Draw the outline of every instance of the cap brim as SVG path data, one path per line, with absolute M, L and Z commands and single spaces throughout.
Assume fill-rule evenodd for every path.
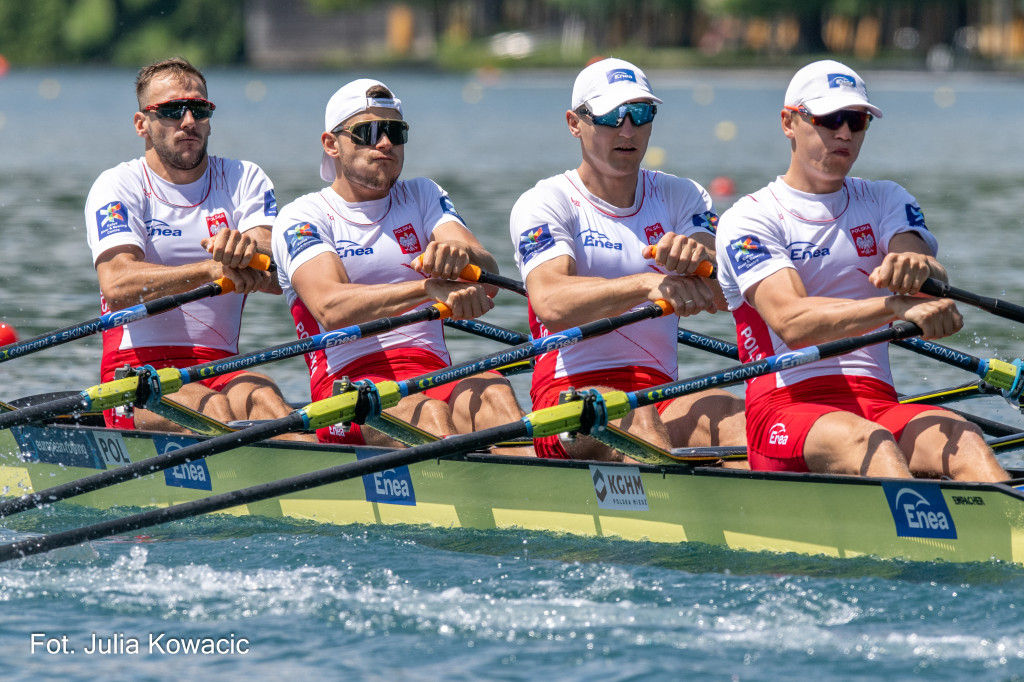
M 334 168 L 333 158 L 323 152 L 322 156 L 320 172 L 321 179 L 326 182 L 333 182 L 336 177 L 335 166 Z
M 606 114 L 622 104 L 634 100 L 645 99 L 657 103 L 662 103 L 662 100 L 656 97 L 648 90 L 631 85 L 615 89 L 613 93 L 598 96 L 586 101 L 586 103 L 592 114 L 599 116 Z
M 845 94 L 819 98 L 805 101 L 801 104 L 813 115 L 822 115 L 832 113 L 846 108 L 859 107 L 864 107 L 874 116 L 878 118 L 882 118 L 882 111 L 859 96 Z

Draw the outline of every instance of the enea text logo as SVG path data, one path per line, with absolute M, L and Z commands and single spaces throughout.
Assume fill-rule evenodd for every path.
M 855 88 L 856 86 L 856 80 L 851 76 L 844 74 L 828 74 L 828 83 L 830 88 L 848 87 Z
M 146 229 L 148 234 L 151 238 L 156 237 L 181 237 L 182 233 L 181 229 L 172 228 L 165 222 L 156 219 L 152 219 L 145 222 Z
M 415 493 L 410 473 L 407 466 L 402 466 L 397 468 L 362 476 L 366 500 L 372 502 L 412 506 L 416 505 Z M 373 456 L 372 452 L 357 452 L 357 459 L 361 460 Z
M 624 81 L 636 82 L 636 77 L 634 71 L 627 69 L 615 69 L 607 72 L 607 79 L 609 84 Z
M 164 470 L 165 482 L 166 486 L 212 491 L 212 480 L 205 459 L 198 459 L 191 462 L 184 463 Z M 153 436 L 153 442 L 159 454 L 168 454 L 195 443 L 193 441 L 163 436 Z
M 372 247 L 365 247 L 355 241 L 342 240 L 336 243 L 336 250 L 341 257 L 356 257 L 368 255 L 372 255 L 374 252 Z
M 956 539 L 957 535 L 955 525 L 939 485 L 934 483 L 883 482 L 882 486 L 888 501 L 899 537 L 906 537 Z
M 794 242 L 786 246 L 790 255 L 790 259 L 794 261 L 806 260 L 828 256 L 830 252 L 828 247 L 821 247 L 811 242 Z
M 98 210 L 96 215 L 99 235 L 99 240 L 117 233 L 130 231 L 128 224 L 128 212 L 122 202 L 116 201 L 108 204 Z
M 583 247 L 594 247 L 622 251 L 622 243 L 611 241 L 608 237 L 593 229 L 581 231 L 580 235 Z
M 736 240 L 729 244 L 727 252 L 738 274 L 748 271 L 759 263 L 770 258 L 770 255 L 757 236 L 747 235 Z

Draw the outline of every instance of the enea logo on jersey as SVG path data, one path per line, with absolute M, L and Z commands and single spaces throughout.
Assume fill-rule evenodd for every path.
M 923 213 L 919 206 L 915 206 L 911 204 L 906 204 L 905 206 L 908 224 L 913 227 L 921 227 L 927 230 Z
M 882 482 L 883 488 L 896 526 L 897 536 L 904 537 L 957 539 L 956 528 L 940 487 L 938 483 L 910 482 L 900 482 Z
M 548 224 L 544 224 L 537 227 L 526 230 L 520 236 L 518 246 L 518 250 L 524 264 L 529 262 L 534 256 L 554 246 L 555 242 L 549 228 Z
M 129 232 L 130 228 L 128 224 L 128 211 L 121 201 L 116 201 L 108 204 L 98 210 L 96 215 L 99 237 L 101 240 L 116 233 Z
M 748 271 L 759 263 L 769 259 L 770 255 L 757 236 L 747 235 L 736 240 L 729 244 L 727 248 L 728 255 L 735 269 L 738 274 Z
M 622 251 L 622 243 L 612 241 L 606 236 L 594 229 L 591 229 L 580 232 L 583 247 L 594 247 Z
M 361 256 L 372 255 L 374 252 L 372 247 L 366 247 L 356 242 L 348 240 L 342 240 L 336 243 L 336 249 L 340 257 L 357 257 Z
M 221 211 L 205 218 L 207 224 L 210 237 L 214 237 L 221 230 L 230 228 L 225 211 Z
M 322 240 L 315 226 L 307 222 L 293 224 L 285 230 L 285 238 L 289 254 L 293 258 L 308 248 L 315 245 L 322 244 Z
M 362 476 L 366 500 L 370 502 L 415 506 L 416 502 L 414 489 L 409 470 L 407 466 L 396 468 Z M 361 452 L 357 450 L 357 459 L 361 460 L 376 454 L 371 452 Z
M 440 204 L 442 212 L 456 217 L 460 222 L 464 222 L 463 220 L 457 211 L 453 203 L 448 196 L 442 196 L 440 199 Z
M 712 233 L 716 233 L 719 220 L 719 216 L 712 211 L 707 211 L 703 213 L 693 215 L 692 220 L 693 226 L 705 229 Z
M 152 238 L 157 237 L 182 237 L 182 229 L 171 228 L 166 222 L 155 219 L 147 220 L 145 224 L 148 235 Z
M 403 254 L 411 254 L 421 252 L 421 246 L 415 230 L 411 224 L 407 224 L 393 230 L 394 234 Z
M 268 217 L 274 217 L 278 214 L 275 194 L 273 189 L 271 189 L 264 192 L 264 214 Z
M 659 223 L 654 223 L 656 224 L 645 227 L 645 234 L 649 245 L 656 245 L 664 235 L 664 231 L 662 225 Z
M 811 242 L 794 242 L 786 246 L 791 260 L 796 261 L 820 258 L 830 255 L 829 247 L 821 247 Z

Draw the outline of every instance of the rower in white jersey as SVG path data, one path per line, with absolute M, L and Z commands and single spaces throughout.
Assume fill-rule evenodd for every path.
M 883 116 L 880 109 L 869 102 L 865 83 L 851 68 L 827 59 L 798 70 L 788 87 L 781 115 L 782 129 L 792 148 L 787 173 L 759 191 L 740 200 L 722 216 L 717 238 L 720 281 L 735 319 L 742 361 L 750 361 L 794 349 L 869 332 L 899 319 L 917 323 L 926 339 L 945 336 L 959 330 L 963 323 L 953 301 L 919 296 L 920 287 L 928 276 L 947 281 L 946 271 L 936 258 L 937 244 L 914 197 L 896 183 L 868 181 L 847 176 L 858 156 L 872 118 Z M 900 405 L 892 384 L 886 345 L 874 347 L 751 380 L 746 393 L 749 462 L 754 469 L 904 477 L 917 476 L 989 481 L 1006 478 L 978 428 L 947 410 L 923 405 Z
M 273 250 L 299 338 L 439 303 L 449 306 L 454 319 L 475 318 L 492 309 L 495 288 L 455 280 L 469 263 L 494 273 L 498 264 L 465 225 L 445 191 L 427 178 L 400 181 L 409 126 L 403 117 L 401 101 L 380 81 L 360 78 L 341 87 L 326 104 L 320 177 L 331 185 L 283 207 L 273 226 Z M 329 397 L 336 379 L 403 380 L 449 366 L 450 361 L 440 320 L 413 325 L 307 355 L 313 400 Z M 407 397 L 387 412 L 441 437 L 513 422 L 523 415 L 509 383 L 497 373 L 486 373 Z M 317 431 L 321 442 L 392 445 L 396 442 L 371 428 L 340 424 Z M 506 449 L 509 454 L 533 454 L 530 447 Z
M 511 212 L 510 229 L 519 268 L 529 292 L 531 332 L 537 337 L 622 312 L 654 300 L 666 299 L 680 316 L 726 308 L 716 282 L 692 276 L 703 261 L 714 261 L 714 237 L 717 220 L 709 195 L 693 180 L 641 169 L 660 99 L 654 96 L 646 75 L 634 65 L 619 59 L 605 59 L 589 65 L 577 76 L 566 118 L 570 134 L 580 140 L 583 161 L 577 169 L 543 180 L 521 196 Z M 559 393 L 570 388 L 632 391 L 677 379 L 677 316 L 667 316 L 622 327 L 612 333 L 543 355 L 536 364 L 531 391 L 534 410 L 557 404 Z M 725 391 L 712 390 L 634 411 L 619 425 L 662 448 L 744 444 L 742 401 Z M 565 443 L 554 437 L 534 440 L 538 456 L 553 458 L 622 459 L 622 455 L 585 436 Z
M 189 303 L 178 309 L 107 331 L 103 336 L 102 381 L 110 381 L 119 366 L 185 367 L 237 354 L 242 310 L 246 294 L 258 291 L 281 292 L 270 274 L 247 267 L 256 252 L 270 253 L 270 225 L 277 211 L 272 183 L 256 164 L 207 155 L 207 141 L 215 105 L 208 100 L 206 82 L 201 72 L 184 59 L 170 59 L 141 68 L 136 84 L 139 111 L 133 116 L 136 133 L 145 140 L 145 155 L 103 172 L 90 190 L 85 209 L 87 236 L 99 280 L 102 311 L 117 310 L 163 296 L 184 292 L 221 277 L 230 278 L 237 292 Z M 173 400 L 221 421 L 280 418 L 291 411 L 276 385 L 265 375 L 249 372 L 237 372 L 183 386 Z M 134 415 L 120 409 L 104 415 L 109 426 L 179 431 L 178 426 L 146 410 L 135 410 Z

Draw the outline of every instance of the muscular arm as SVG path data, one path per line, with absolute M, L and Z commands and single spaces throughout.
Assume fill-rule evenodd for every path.
M 766 322 L 790 348 L 800 348 L 850 336 L 859 335 L 899 319 L 911 321 L 922 327 L 925 338 L 941 338 L 957 331 L 962 323 L 952 301 L 916 297 L 902 294 L 859 300 L 808 296 L 802 280 L 793 268 L 785 268 L 774 273 L 750 287 L 745 296 Z M 870 280 L 875 286 L 916 293 L 926 276 L 946 277 L 945 271 L 929 252 L 927 245 L 915 233 L 900 233 L 890 243 L 890 252 L 870 276 Z
M 585 277 L 577 275 L 575 259 L 565 254 L 535 267 L 527 276 L 527 285 L 533 310 L 550 331 L 558 331 L 608 316 L 620 314 L 646 301 L 667 300 L 680 315 L 691 315 L 702 311 L 715 312 L 720 309 L 716 302 L 724 303 L 720 289 L 715 282 L 692 276 L 666 275 L 653 270 L 617 278 Z M 695 268 L 700 259 L 705 259 L 704 254 L 714 257 L 713 240 L 709 235 L 696 235 L 688 239 L 702 245 L 704 249 L 691 265 L 680 265 L 676 254 L 674 267 L 666 267 L 675 271 Z M 661 265 L 666 265 L 665 259 L 670 259 L 671 249 L 663 249 L 659 242 L 658 258 Z M 677 240 L 681 235 L 671 235 Z

